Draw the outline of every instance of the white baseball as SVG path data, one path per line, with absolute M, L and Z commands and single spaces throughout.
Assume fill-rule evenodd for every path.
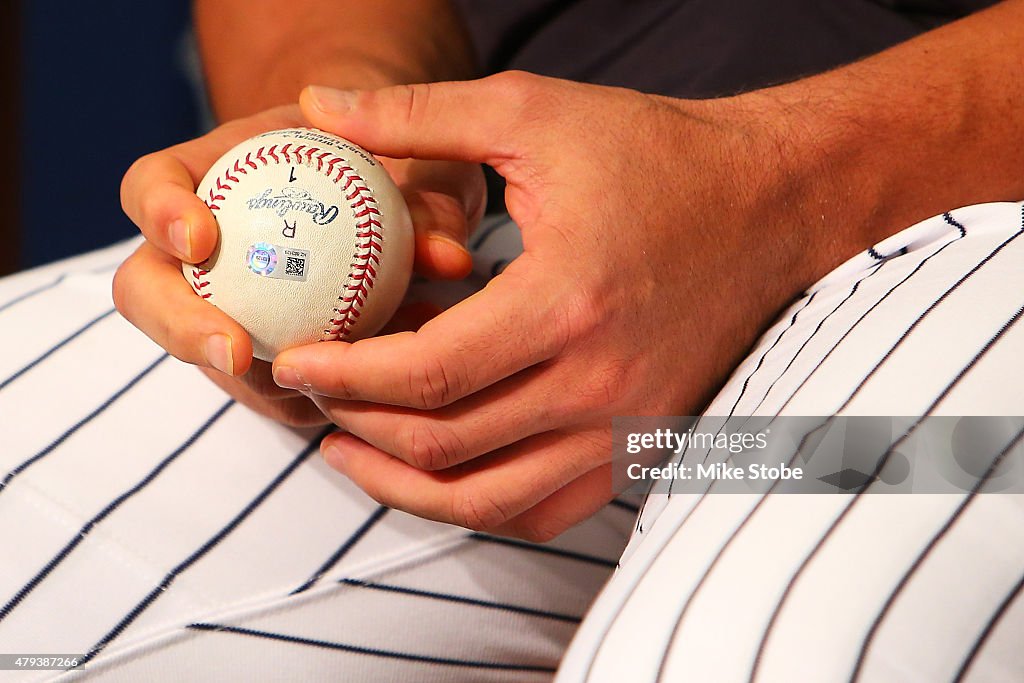
M 243 142 L 222 156 L 211 168 L 196 190 L 216 217 L 220 230 L 219 243 L 210 258 L 199 265 L 183 264 L 183 272 L 197 294 L 226 312 L 250 333 L 255 357 L 270 361 L 285 348 L 320 341 L 351 341 L 373 335 L 390 319 L 401 302 L 410 279 L 413 256 L 413 232 L 407 207 L 392 179 L 372 155 L 351 142 L 319 130 L 298 128 L 266 132 Z

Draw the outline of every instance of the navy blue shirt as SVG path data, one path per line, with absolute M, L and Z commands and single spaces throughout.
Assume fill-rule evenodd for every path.
M 515 68 L 584 82 L 625 86 L 644 91 L 680 97 L 710 97 L 741 92 L 818 73 L 885 49 L 932 28 L 993 4 L 995 0 L 456 0 L 472 35 L 479 62 L 485 74 Z

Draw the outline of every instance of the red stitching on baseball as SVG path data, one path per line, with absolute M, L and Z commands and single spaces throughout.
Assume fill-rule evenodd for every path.
M 338 314 L 331 322 L 332 327 L 325 331 L 327 339 L 344 339 L 357 320 L 365 299 L 374 285 L 378 273 L 371 263 L 379 265 L 380 233 L 375 234 L 370 226 L 371 221 L 379 227 L 380 223 L 372 219 L 358 220 L 369 214 L 381 215 L 376 206 L 376 200 L 364 181 L 347 163 L 339 169 L 333 181 L 338 184 L 344 179 L 343 191 L 357 222 L 357 247 L 350 268 L 350 272 L 344 293 L 339 298 L 343 305 L 334 310 Z M 351 192 L 347 192 L 350 188 L 354 188 Z
M 279 148 L 276 144 L 267 148 L 261 147 L 254 153 L 246 153 L 244 159 L 237 159 L 215 182 L 217 191 L 228 192 L 241 180 L 230 172 L 248 176 L 245 166 L 254 169 L 260 168 L 252 159 L 253 154 L 265 166 L 269 165 L 268 156 L 276 165 L 281 163 L 280 153 L 286 163 L 308 164 L 312 169 L 315 158 L 315 168 L 337 184 L 344 182 L 341 188 L 356 221 L 356 250 L 352 257 L 348 276 L 338 300 L 341 304 L 333 309 L 329 321 L 329 328 L 324 330 L 323 340 L 339 340 L 345 338 L 360 316 L 360 310 L 374 285 L 378 273 L 373 264 L 379 266 L 383 239 L 381 222 L 374 217 L 381 215 L 375 198 L 363 178 L 342 158 L 329 151 L 321 152 L 320 148 L 300 145 L 292 149 L 289 142 Z M 197 295 L 208 300 L 213 294 L 209 291 L 202 291 L 210 285 L 210 281 L 203 278 L 210 272 L 199 265 L 192 269 L 192 286 Z M 214 213 L 222 207 L 217 203 L 225 200 L 224 194 L 217 194 L 211 189 L 206 204 Z
M 209 281 L 202 280 L 202 277 L 206 275 L 209 272 L 194 266 L 192 273 L 193 277 L 192 286 L 196 294 L 205 299 L 209 299 L 212 293 L 204 293 L 199 290 L 201 290 L 209 285 Z

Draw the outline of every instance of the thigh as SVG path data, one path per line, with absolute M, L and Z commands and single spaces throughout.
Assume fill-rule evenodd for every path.
M 114 312 L 109 295 L 112 272 L 134 245 L 125 245 L 0 281 L 0 430 L 4 436 L 0 460 L 0 653 L 84 653 L 88 665 L 67 677 L 101 680 L 549 680 L 592 597 L 610 574 L 631 526 L 634 511 L 613 506 L 551 545 L 535 546 L 426 521 L 380 507 L 319 459 L 319 431 L 289 429 L 266 420 L 231 401 L 195 370 L 169 357 Z M 0 671 L 0 680 L 41 677 Z
M 1024 547 L 1024 503 L 1021 496 L 993 494 L 897 495 L 670 495 L 661 489 L 649 495 L 618 572 L 599 597 L 566 656 L 559 680 L 736 680 L 976 680 L 1018 678 L 1024 674 L 1024 661 L 1017 646 L 1024 631 Z M 1024 322 L 1024 242 L 1021 204 L 1007 203 L 969 207 L 938 216 L 901 232 L 836 269 L 798 300 L 763 337 L 706 412 L 710 415 L 1024 415 Z M 999 449 L 1020 448 L 1020 432 L 1008 434 Z

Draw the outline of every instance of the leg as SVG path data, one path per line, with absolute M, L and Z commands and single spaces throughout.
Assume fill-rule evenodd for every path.
M 799 680 L 978 680 L 1018 678 L 1024 667 L 1018 644 L 1024 629 L 1024 551 L 1018 541 L 1024 531 L 1024 501 L 1013 495 L 670 495 L 654 492 L 648 499 L 619 570 L 595 604 L 567 654 L 559 680 L 692 680 L 696 681 Z M 707 411 L 707 415 L 1024 415 L 1022 324 L 1024 239 L 1021 204 L 969 206 L 911 227 L 845 264 L 815 286 L 770 329 Z M 1005 448 L 1020 446 L 1020 433 L 1008 435 Z
M 544 547 L 517 543 L 422 520 L 380 507 L 317 458 L 318 431 L 288 429 L 267 421 L 232 402 L 192 368 L 170 358 L 115 313 L 109 300 L 111 274 L 133 245 L 124 245 L 0 281 L 0 314 L 5 352 L 0 359 L 0 536 L 7 551 L 0 563 L 0 653 L 85 653 L 89 665 L 69 676 L 105 680 L 266 680 L 286 677 L 313 680 L 548 680 L 590 600 L 610 573 L 635 516 L 630 510 L 612 506 L 583 527 Z M 0 672 L 0 680 L 24 680 L 26 673 Z

